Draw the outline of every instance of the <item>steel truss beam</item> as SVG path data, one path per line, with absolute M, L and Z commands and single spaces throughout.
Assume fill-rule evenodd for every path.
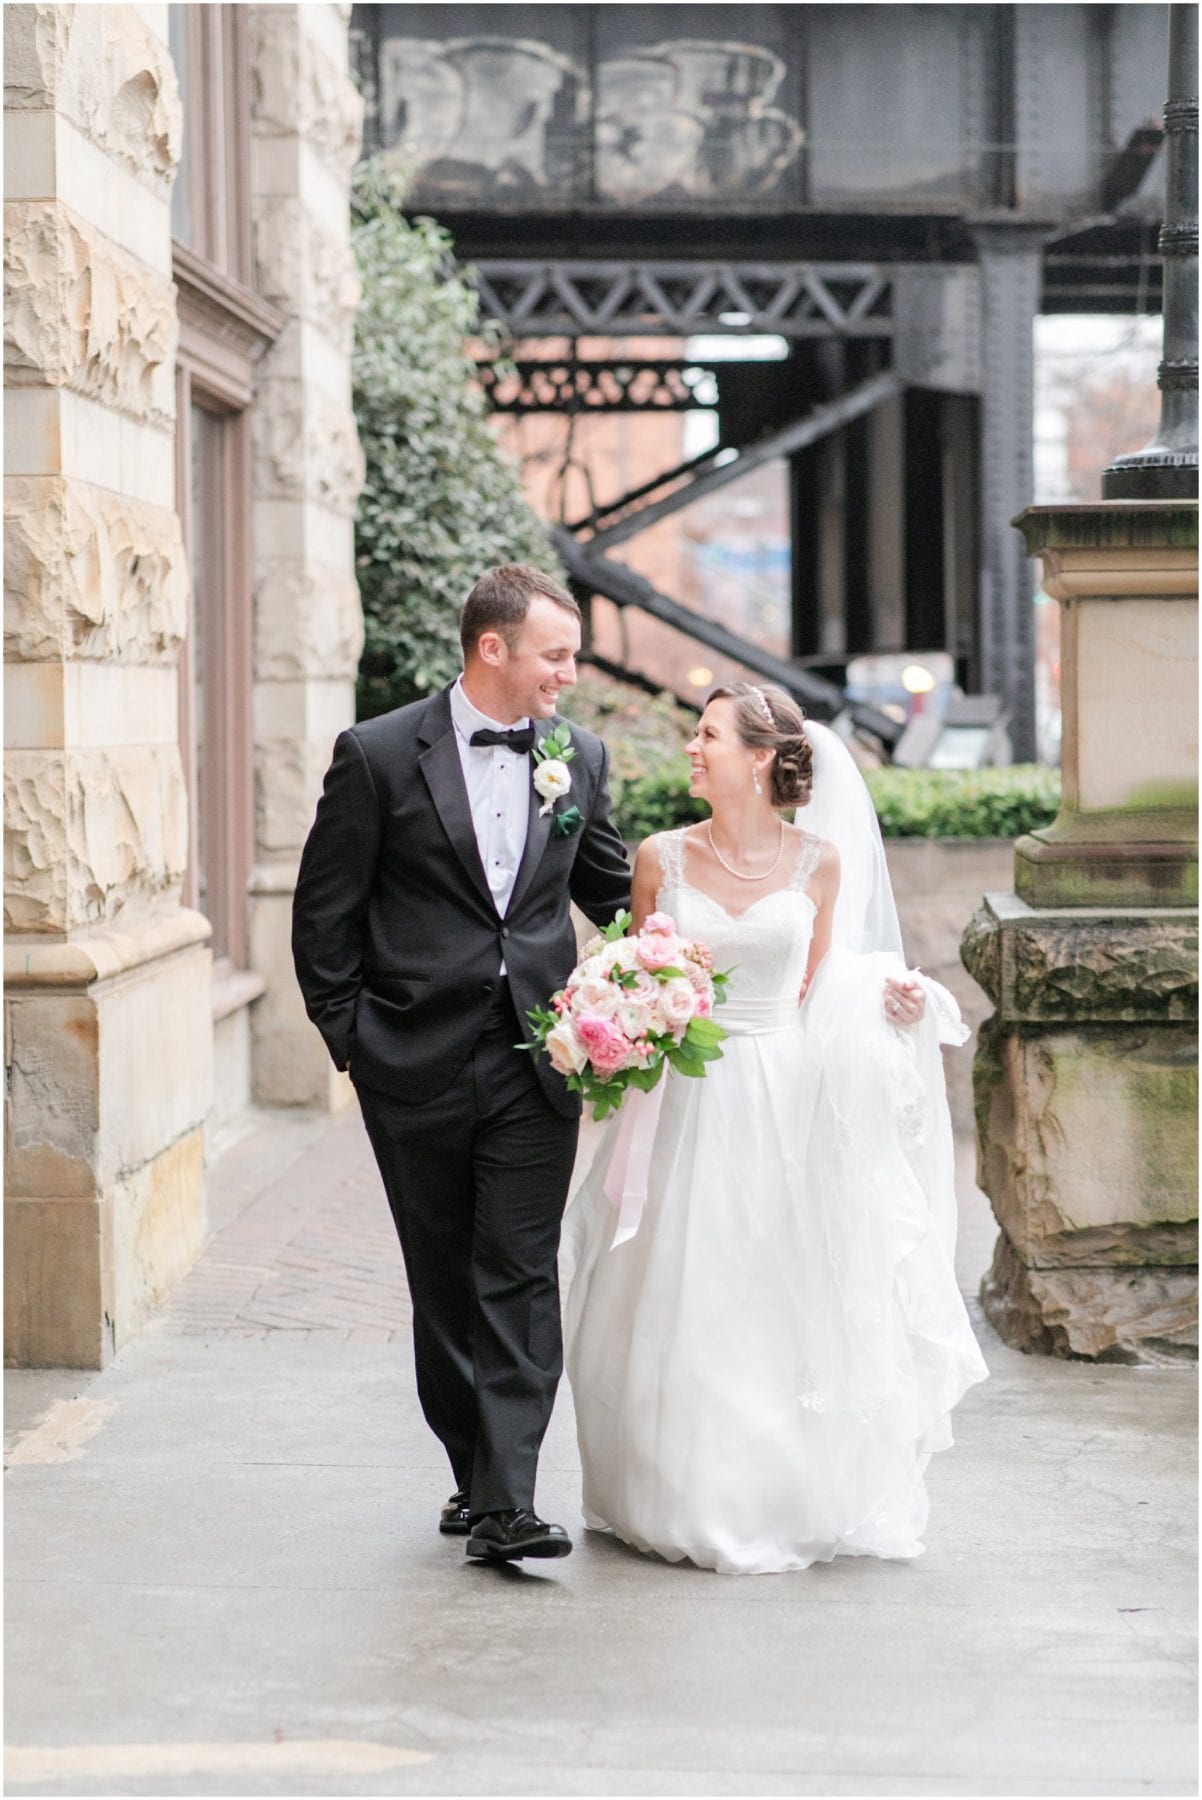
M 792 425 L 770 434 L 736 452 L 718 466 L 710 466 L 684 480 L 680 487 L 658 500 L 651 501 L 595 532 L 588 545 L 591 551 L 600 551 L 633 537 L 660 520 L 731 483 L 770 460 L 790 455 L 867 413 L 884 400 L 903 391 L 906 382 L 896 372 L 889 370 L 876 374 L 832 400 L 815 407 Z
M 892 334 L 890 270 L 865 263 L 701 263 L 646 261 L 515 261 L 485 258 L 474 263 L 484 316 L 497 320 L 511 337 L 660 335 L 684 337 L 701 333 L 764 333 L 796 338 L 839 336 L 885 338 Z
M 814 717 L 826 721 L 847 710 L 856 724 L 877 737 L 888 749 L 896 742 L 903 727 L 870 705 L 848 702 L 839 686 L 779 657 L 665 595 L 626 566 L 595 553 L 592 545 L 582 546 L 565 527 L 552 527 L 551 536 L 571 577 L 587 593 L 601 595 L 620 607 L 633 606 L 784 688 Z M 608 664 L 589 652 L 589 659 L 608 673 L 646 686 L 658 686 L 613 664 Z
M 593 545 L 582 546 L 564 527 L 551 527 L 552 539 L 571 577 L 590 593 L 600 594 L 620 607 L 633 606 L 780 685 L 823 719 L 835 716 L 844 706 L 843 693 L 835 684 L 800 669 L 660 592 L 650 582 L 625 566 L 594 552 Z
M 668 359 L 597 360 L 568 358 L 512 361 L 500 366 L 486 362 L 477 364 L 477 375 L 494 411 L 515 415 L 546 413 L 680 412 L 715 406 L 720 367 L 729 366 Z

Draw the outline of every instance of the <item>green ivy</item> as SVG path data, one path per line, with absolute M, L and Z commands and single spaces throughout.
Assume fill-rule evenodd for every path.
M 404 217 L 405 179 L 377 156 L 357 168 L 352 191 L 352 239 L 363 292 L 356 323 L 353 369 L 354 406 L 367 469 L 355 526 L 357 572 L 365 615 L 366 638 L 358 685 L 359 714 L 368 718 L 445 685 L 460 666 L 458 615 L 468 591 L 485 568 L 505 562 L 526 562 L 558 576 L 560 568 L 543 527 L 523 496 L 519 472 L 503 455 L 489 427 L 487 403 L 475 381 L 467 340 L 496 342 L 480 324 L 478 295 L 470 280 L 454 266 L 452 237 L 430 219 Z

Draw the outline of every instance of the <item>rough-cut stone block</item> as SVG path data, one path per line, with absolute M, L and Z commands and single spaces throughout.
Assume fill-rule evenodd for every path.
M 348 518 L 353 516 L 364 477 L 365 465 L 349 400 L 344 406 L 309 390 L 297 379 L 264 380 L 253 420 L 256 497 L 279 500 L 307 499 Z
M 261 855 L 268 857 L 298 856 L 309 833 L 333 747 L 333 739 L 317 741 L 280 739 L 255 746 L 256 840 Z
M 84 1197 L 95 1191 L 99 1153 L 99 1022 L 96 1002 L 90 995 L 80 992 L 13 990 L 6 1003 L 6 1055 L 7 1085 L 5 1179 L 10 1190 L 19 1194 Z
M 255 763 L 256 815 L 256 841 L 263 857 L 298 856 L 309 833 L 334 745 L 332 740 L 280 740 L 257 745 Z
M 105 1315 L 109 1257 L 104 1239 L 102 1208 L 96 1198 L 21 1197 L 6 1200 L 4 1231 L 4 1330 L 6 1363 L 17 1366 L 100 1368 L 112 1348 L 112 1320 Z
M 110 491 L 56 476 L 9 478 L 5 485 L 5 654 L 25 661 L 78 659 L 139 664 L 175 664 L 187 619 L 188 574 L 178 515 Z
M 1045 1269 L 1028 1267 L 1003 1232 L 999 1237 L 991 1268 L 982 1285 L 981 1300 L 986 1315 L 1007 1344 L 1028 1352 L 1140 1365 L 1161 1365 L 1194 1360 L 1197 1354 L 1197 1269 L 1123 1268 Z
M 297 196 L 283 197 L 262 197 L 255 210 L 254 236 L 258 291 L 290 317 L 301 317 L 320 328 L 348 357 L 352 346 L 354 317 L 361 293 L 345 216 L 332 223 L 315 216 L 308 205 Z
M 119 1346 L 142 1327 L 190 1267 L 202 1245 L 205 1229 L 203 1131 L 197 1128 L 115 1185 L 111 1193 L 113 1260 L 112 1314 L 115 1346 Z
M 346 183 L 360 151 L 364 104 L 346 71 L 345 62 L 335 61 L 306 28 L 307 7 L 287 5 L 251 6 L 252 121 L 256 137 L 302 137 L 341 183 Z
M 4 7 L 5 108 L 55 108 L 107 154 L 131 169 L 165 200 L 182 150 L 182 110 L 177 79 L 167 46 L 152 32 L 134 7 L 31 4 Z
M 1198 930 L 1196 913 L 1182 909 L 1155 912 L 1096 909 L 1036 910 L 1013 895 L 990 894 L 975 914 L 961 943 L 964 965 L 1008 1020 L 1034 1023 L 1196 1020 L 1198 1005 Z
M 5 207 L 6 375 L 10 385 L 64 386 L 139 418 L 166 424 L 173 417 L 173 356 L 177 329 L 173 285 L 160 274 L 116 247 L 56 200 L 11 202 Z
M 171 1144 L 202 1125 L 212 1101 L 212 1060 L 211 953 L 198 945 L 148 964 L 131 975 L 93 987 L 100 1018 L 100 1177 L 106 1185 L 146 1166 Z M 143 1069 L 143 1078 L 131 1080 L 131 1071 Z
M 353 684 L 363 646 L 364 624 L 359 591 L 352 572 L 309 565 L 298 561 L 270 560 L 261 570 L 255 592 L 255 669 L 257 681 L 341 678 Z
M 981 1030 L 974 1068 L 977 1114 L 979 1179 L 1005 1232 L 1027 1262 L 1035 1265 L 1191 1264 L 1197 1261 L 1196 1053 L 1190 1028 L 1180 1025 L 1088 1027 L 1079 1030 L 1014 1027 L 992 1018 Z
M 135 910 L 179 893 L 187 856 L 186 798 L 178 750 L 171 745 L 72 752 L 12 751 L 5 760 L 6 920 L 10 931 L 59 932 L 116 918 L 125 909 Z

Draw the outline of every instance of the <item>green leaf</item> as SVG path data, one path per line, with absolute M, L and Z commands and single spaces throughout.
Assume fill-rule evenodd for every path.
M 695 1016 L 688 1024 L 685 1035 L 686 1041 L 698 1045 L 714 1046 L 720 1043 L 730 1035 L 723 1027 L 711 1018 L 699 1017 Z

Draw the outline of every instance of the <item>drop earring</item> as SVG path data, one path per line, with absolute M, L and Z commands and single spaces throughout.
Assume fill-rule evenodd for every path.
M 757 795 L 762 795 L 762 788 L 757 771 L 753 769 L 753 779 L 755 791 Z

